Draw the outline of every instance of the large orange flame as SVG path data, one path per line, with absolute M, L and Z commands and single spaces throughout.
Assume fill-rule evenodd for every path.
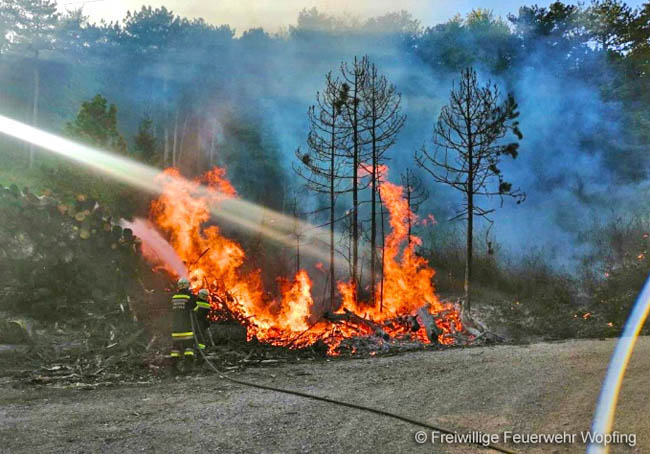
M 373 334 L 376 327 L 392 338 L 408 337 L 429 343 L 423 322 L 417 323 L 417 312 L 422 308 L 432 314 L 441 333 L 437 340 L 441 343 L 453 343 L 453 333 L 462 329 L 457 310 L 453 305 L 441 303 L 435 294 L 433 283 L 434 270 L 428 266 L 427 261 L 415 253 L 415 247 L 421 243 L 419 238 L 412 236 L 408 244 L 407 219 L 416 220 L 403 197 L 402 187 L 386 181 L 387 168 L 382 167 L 379 191 L 390 217 L 391 232 L 386 238 L 383 262 L 384 280 L 378 283 L 374 301 L 357 301 L 357 290 L 351 283 L 338 282 L 341 301 L 337 314 L 345 314 L 347 310 L 365 319 L 368 323 L 334 322 L 316 313 L 312 292 L 312 282 L 306 270 L 301 270 L 291 279 L 278 278 L 280 298 L 274 301 L 263 289 L 260 270 L 247 271 L 244 266 L 247 255 L 238 243 L 224 236 L 218 226 L 210 224 L 210 206 L 238 195 L 227 179 L 224 169 L 216 168 L 193 181 L 182 178 L 176 169 L 167 169 L 159 177 L 164 193 L 151 204 L 150 219 L 165 235 L 176 252 L 186 265 L 193 288 L 207 287 L 211 290 L 216 317 L 226 313 L 246 327 L 249 339 L 256 338 L 262 342 L 294 348 L 306 347 L 320 341 L 327 345 L 329 354 L 336 354 L 340 343 L 346 338 Z

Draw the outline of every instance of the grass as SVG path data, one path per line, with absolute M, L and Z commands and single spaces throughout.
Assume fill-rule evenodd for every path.
M 128 217 L 136 212 L 145 210 L 148 203 L 147 196 L 131 189 L 126 185 L 112 181 L 102 175 L 71 163 L 67 160 L 37 151 L 34 165 L 30 169 L 28 159 L 29 151 L 26 146 L 0 142 L 0 186 L 8 187 L 15 185 L 21 190 L 26 187 L 33 193 L 40 195 L 49 192 L 55 194 L 58 199 L 65 203 L 71 203 L 80 194 L 97 201 L 111 212 L 120 217 Z
M 42 162 L 32 168 L 29 168 L 28 161 L 29 150 L 25 147 L 19 146 L 10 150 L 6 147 L 0 148 L 0 185 L 8 187 L 14 184 L 20 189 L 27 187 L 34 192 L 41 193 L 47 189 L 49 190 L 47 181 L 44 177 L 46 168 L 52 168 L 54 164 L 49 157 L 42 158 Z M 24 151 L 18 151 L 17 148 L 24 148 Z
M 650 219 L 645 215 L 618 217 L 584 229 L 581 239 L 587 250 L 579 267 L 571 273 L 554 268 L 542 251 L 534 251 L 517 258 L 510 257 L 500 251 L 496 243 L 489 244 L 477 240 L 485 234 L 478 231 L 474 258 L 473 300 L 475 309 L 487 313 L 490 324 L 502 326 L 514 340 L 532 336 L 546 338 L 591 337 L 614 336 L 620 332 L 634 300 L 650 269 Z M 73 201 L 79 193 L 98 201 L 116 216 L 128 216 L 137 211 L 143 212 L 149 200 L 122 185 L 111 182 L 100 176 L 45 153 L 37 153 L 35 167 L 28 168 L 28 148 L 5 140 L 0 143 L 0 186 L 16 185 L 20 189 L 27 187 L 37 195 L 50 190 L 63 202 Z M 463 294 L 464 264 L 464 245 L 463 232 L 461 226 L 444 231 L 436 226 L 421 252 L 437 271 L 435 279 L 438 292 L 445 297 L 456 297 Z M 281 253 L 268 254 L 270 261 L 277 262 Z
M 490 326 L 501 328 L 512 340 L 521 341 L 533 338 L 550 339 L 615 336 L 620 333 L 637 295 L 650 269 L 649 242 L 650 221 L 639 214 L 626 219 L 616 218 L 604 223 L 591 225 L 583 233 L 587 251 L 578 267 L 574 271 L 559 270 L 552 265 L 542 251 L 533 251 L 519 258 L 508 257 L 497 249 L 479 244 L 475 252 L 472 298 L 475 314 Z M 457 230 L 437 235 L 429 240 L 423 253 L 437 271 L 436 287 L 441 296 L 463 296 L 464 266 L 464 252 L 462 232 Z

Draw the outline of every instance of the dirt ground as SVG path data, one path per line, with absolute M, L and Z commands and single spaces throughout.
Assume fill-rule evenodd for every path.
M 47 387 L 18 387 L 7 378 L 0 386 L 0 451 L 4 453 L 182 453 L 186 452 L 291 454 L 296 453 L 469 453 L 490 451 L 467 445 L 416 444 L 414 437 L 419 428 L 388 418 L 292 396 L 238 386 L 204 375 L 165 380 L 158 384 L 100 388 L 88 391 Z M 395 356 L 351 360 L 305 361 L 273 367 L 251 368 L 236 374 L 238 378 L 289 388 L 384 409 L 458 431 L 480 430 L 485 433 L 577 433 L 577 444 L 547 445 L 509 445 L 518 452 L 535 453 L 585 452 L 579 433 L 589 428 L 596 399 L 614 343 L 611 339 L 513 346 L 504 346 L 417 352 Z M 636 446 L 614 445 L 612 453 L 650 453 L 650 338 L 640 339 L 623 384 L 615 427 L 619 432 L 636 434 Z

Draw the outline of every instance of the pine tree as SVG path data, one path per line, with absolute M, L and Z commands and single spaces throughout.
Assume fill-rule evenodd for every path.
M 385 153 L 395 143 L 396 137 L 403 126 L 406 118 L 401 112 L 401 94 L 397 92 L 395 86 L 389 83 L 386 77 L 379 74 L 376 65 L 368 63 L 367 72 L 361 92 L 361 98 L 366 114 L 362 119 L 363 129 L 366 133 L 371 163 L 370 169 L 366 169 L 370 175 L 371 205 L 371 221 L 370 244 L 371 251 L 370 274 L 370 286 L 373 303 L 375 299 L 377 253 L 377 195 L 381 173 L 380 167 L 385 160 Z
M 310 129 L 307 141 L 309 153 L 296 152 L 301 164 L 293 167 L 297 174 L 305 181 L 308 188 L 315 192 L 328 195 L 330 205 L 326 208 L 329 212 L 330 250 L 329 276 L 330 286 L 330 303 L 333 308 L 336 285 L 334 252 L 335 254 L 336 197 L 347 190 L 340 187 L 341 181 L 347 178 L 344 167 L 344 132 L 342 128 L 344 95 L 341 81 L 333 78 L 330 72 L 326 75 L 325 90 L 317 95 L 316 105 L 310 107 L 308 113 Z
M 17 48 L 31 56 L 33 67 L 33 91 L 32 114 L 32 125 L 37 127 L 38 119 L 40 84 L 40 63 L 39 59 L 43 51 L 54 50 L 56 43 L 56 30 L 59 20 L 59 15 L 56 2 L 51 0 L 13 0 L 11 8 L 13 13 L 14 27 L 12 31 L 14 35 L 13 40 Z M 33 145 L 30 145 L 29 166 L 33 167 L 35 149 Z
M 151 162 L 155 155 L 157 148 L 157 141 L 153 131 L 153 123 L 150 117 L 147 116 L 142 119 L 139 126 L 138 133 L 134 138 L 135 148 L 136 153 L 138 153 L 143 161 L 147 162 Z
M 513 97 L 509 94 L 502 103 L 498 87 L 489 83 L 479 87 L 476 71 L 469 68 L 462 71 L 459 83 L 454 85 L 451 91 L 449 103 L 443 107 L 434 129 L 434 143 L 436 147 L 433 152 L 423 149 L 415 155 L 416 162 L 433 177 L 434 181 L 448 185 L 462 193 L 465 202 L 456 217 L 467 221 L 466 238 L 466 255 L 464 288 L 465 294 L 464 313 L 469 316 L 471 309 L 471 295 L 474 216 L 485 217 L 495 210 L 481 207 L 476 199 L 482 196 L 514 197 L 519 204 L 526 196 L 504 179 L 499 167 L 504 156 L 517 158 L 519 145 L 517 141 L 506 143 L 501 142 L 511 132 L 517 140 L 521 140 L 522 135 L 518 127 L 518 107 Z
M 364 150 L 363 124 L 366 113 L 361 97 L 368 73 L 368 58 L 364 57 L 359 60 L 356 56 L 351 66 L 346 63 L 341 64 L 341 71 L 343 82 L 341 87 L 343 104 L 343 117 L 348 143 L 348 155 L 351 161 L 352 173 L 352 182 L 351 235 L 352 263 L 351 280 L 358 290 L 360 281 L 359 274 L 359 193 L 361 189 L 359 182 L 359 167 L 365 161 L 367 156 Z
M 409 211 L 414 214 L 418 212 L 420 205 L 428 199 L 429 195 L 428 191 L 424 186 L 421 179 L 408 167 L 405 172 L 401 176 L 401 183 L 404 189 L 404 193 L 407 203 Z M 407 220 L 408 224 L 408 244 L 411 245 L 412 227 L 412 218 L 409 216 Z
M 117 109 L 114 104 L 108 105 L 108 101 L 102 96 L 98 94 L 92 100 L 83 103 L 79 112 L 73 122 L 69 122 L 66 126 L 66 132 L 70 135 L 88 144 L 104 149 L 124 154 L 127 149 L 126 141 L 119 132 L 117 128 Z

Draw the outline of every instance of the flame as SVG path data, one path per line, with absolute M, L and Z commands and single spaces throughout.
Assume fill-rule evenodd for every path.
M 420 221 L 421 225 L 426 226 L 432 226 L 437 224 L 437 220 L 435 218 L 432 214 L 428 214 L 425 218 Z
M 163 234 L 185 265 L 193 289 L 206 287 L 210 290 L 215 318 L 231 317 L 246 327 L 248 338 L 275 345 L 297 348 L 308 346 L 320 341 L 326 345 L 329 354 L 335 355 L 344 338 L 373 335 L 379 330 L 391 338 L 409 338 L 429 343 L 425 326 L 417 312 L 423 307 L 432 315 L 441 334 L 437 341 L 446 344 L 453 343 L 453 335 L 462 330 L 459 314 L 454 305 L 441 303 L 435 293 L 433 283 L 434 271 L 423 257 L 417 255 L 414 250 L 422 241 L 413 235 L 409 244 L 407 221 L 418 221 L 403 196 L 403 188 L 387 181 L 388 168 L 382 167 L 379 172 L 379 189 L 382 200 L 388 211 L 391 230 L 385 241 L 383 258 L 384 280 L 376 284 L 374 301 L 357 300 L 358 290 L 351 282 L 340 282 L 336 285 L 342 302 L 335 314 L 351 312 L 364 319 L 364 323 L 333 322 L 318 312 L 312 294 L 313 283 L 306 270 L 299 270 L 292 279 L 278 278 L 279 297 L 274 299 L 262 287 L 261 270 L 245 268 L 246 254 L 238 243 L 224 236 L 218 226 L 210 223 L 210 207 L 237 196 L 237 192 L 227 179 L 225 169 L 215 168 L 195 180 L 183 179 L 176 169 L 166 169 L 157 179 L 163 190 L 162 195 L 151 203 L 149 219 Z M 323 264 L 317 264 L 316 268 L 324 272 Z
M 423 257 L 416 255 L 415 248 L 421 244 L 421 239 L 412 234 L 408 244 L 408 220 L 415 224 L 418 218 L 409 208 L 404 196 L 403 187 L 386 181 L 388 169 L 385 165 L 379 168 L 379 190 L 381 198 L 389 213 L 390 233 L 386 238 L 383 262 L 384 269 L 383 290 L 381 281 L 376 285 L 374 303 L 356 301 L 356 290 L 352 283 L 339 283 L 339 291 L 343 298 L 343 308 L 356 313 L 364 313 L 374 321 L 384 321 L 406 315 L 413 314 L 421 307 L 426 306 L 432 315 L 448 312 L 446 320 L 437 318 L 436 324 L 445 333 L 438 338 L 439 343 L 453 344 L 453 339 L 449 334 L 462 330 L 459 314 L 452 305 L 443 305 L 436 296 L 433 285 L 434 271 Z M 424 342 L 428 342 L 426 333 L 423 326 L 416 332 L 415 337 Z M 396 329 L 387 329 L 388 334 L 397 335 L 403 334 L 403 326 Z

